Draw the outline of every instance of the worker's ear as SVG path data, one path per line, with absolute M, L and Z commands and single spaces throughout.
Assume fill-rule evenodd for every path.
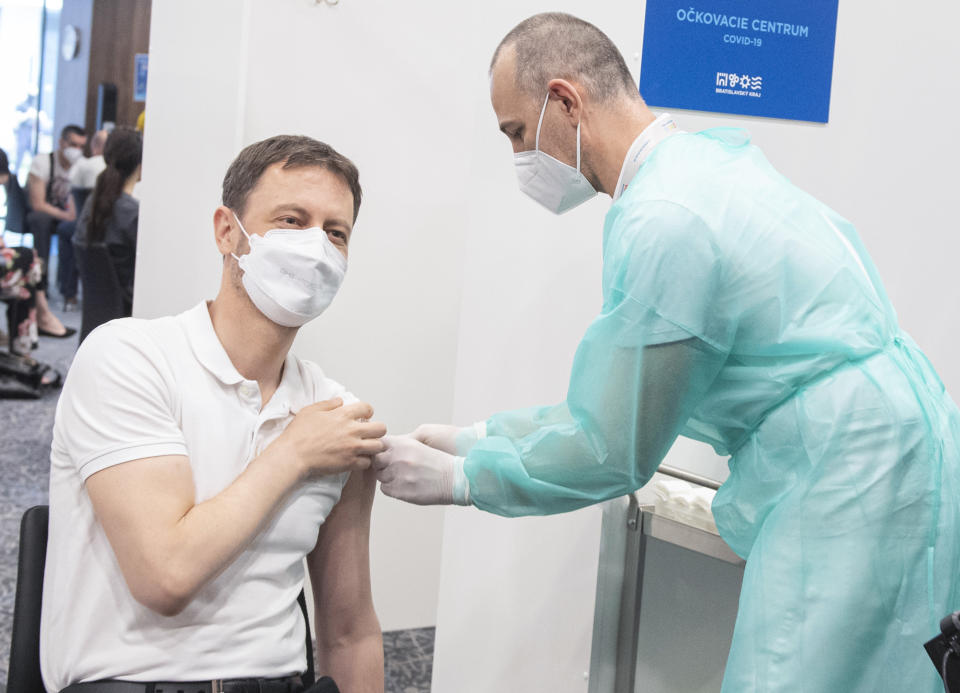
M 232 211 L 228 207 L 221 205 L 215 211 L 213 218 L 215 240 L 218 250 L 222 255 L 226 256 L 237 251 L 242 245 L 238 238 L 242 233 Z
M 569 119 L 572 125 L 576 126 L 581 120 L 583 104 L 579 91 L 580 87 L 569 81 L 562 79 L 552 79 L 548 84 L 549 98 L 551 101 L 555 100 L 560 102 L 564 116 Z

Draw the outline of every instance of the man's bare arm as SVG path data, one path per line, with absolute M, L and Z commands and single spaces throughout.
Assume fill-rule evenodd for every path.
M 370 518 L 376 482 L 374 474 L 369 471 L 354 471 L 344 488 L 341 498 L 321 528 L 316 546 L 307 558 L 314 597 L 318 658 L 318 675 L 328 675 L 334 678 L 341 690 L 353 693 L 382 693 L 384 689 L 384 671 L 382 634 L 372 600 L 369 563 L 369 540 Z
M 211 499 L 195 504 L 193 475 L 187 456 L 169 456 L 141 459 L 113 466 L 91 475 L 85 483 L 97 517 L 107 535 L 131 593 L 139 602 L 165 616 L 179 613 L 205 584 L 221 572 L 255 537 L 283 499 L 296 486 L 311 475 L 332 473 L 369 466 L 369 455 L 382 449 L 383 424 L 358 422 L 373 415 L 371 406 L 361 403 L 341 407 L 339 399 L 303 408 L 279 438 L 260 454 L 232 484 Z
M 30 173 L 28 177 L 28 190 L 30 206 L 32 210 L 42 212 L 62 221 L 70 221 L 74 220 L 76 216 L 74 207 L 71 200 L 68 205 L 68 210 L 62 210 L 46 201 L 46 190 L 47 182 Z

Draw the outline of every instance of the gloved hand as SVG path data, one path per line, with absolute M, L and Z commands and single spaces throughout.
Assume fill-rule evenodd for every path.
M 387 436 L 382 439 L 387 449 L 373 458 L 372 468 L 381 484 L 381 490 L 387 495 L 408 502 L 421 505 L 448 504 L 469 505 L 469 485 L 463 470 L 463 459 L 426 445 L 411 436 Z
M 485 437 L 485 423 L 464 427 L 440 424 L 422 424 L 409 435 L 413 438 L 433 448 L 455 455 L 465 455 L 469 450 L 480 438 Z

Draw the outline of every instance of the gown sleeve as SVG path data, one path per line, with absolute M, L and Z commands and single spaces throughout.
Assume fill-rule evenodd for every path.
M 569 511 L 635 491 L 648 481 L 723 366 L 731 330 L 720 311 L 722 272 L 720 253 L 705 223 L 683 207 L 667 202 L 648 202 L 633 208 L 615 207 L 607 221 L 604 261 L 604 307 L 586 331 L 575 355 L 566 400 L 558 405 L 501 412 L 487 420 L 487 436 L 472 446 L 463 462 L 473 504 L 483 510 L 505 516 L 542 515 Z

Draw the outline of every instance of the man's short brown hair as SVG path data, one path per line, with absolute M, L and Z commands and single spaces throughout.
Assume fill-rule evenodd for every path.
M 339 176 L 348 185 L 353 197 L 354 221 L 357 217 L 361 202 L 362 192 L 359 181 L 359 172 L 354 164 L 327 144 L 306 136 L 278 135 L 250 145 L 242 150 L 227 170 L 222 186 L 222 204 L 230 208 L 240 216 L 244 214 L 247 198 L 267 168 L 273 164 L 283 162 L 283 169 L 314 167 L 326 169 Z

